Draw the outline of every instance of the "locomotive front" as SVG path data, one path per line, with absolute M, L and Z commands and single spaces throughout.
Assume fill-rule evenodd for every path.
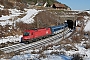
M 25 30 L 23 34 L 23 37 L 21 38 L 21 42 L 30 42 L 31 40 L 32 38 L 33 40 L 33 36 L 30 34 L 34 31 L 30 30 Z

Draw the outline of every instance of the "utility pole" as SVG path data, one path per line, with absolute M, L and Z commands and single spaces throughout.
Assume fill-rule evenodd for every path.
M 64 22 L 65 20 L 65 16 L 66 14 L 62 11 L 61 11 L 64 15 Z M 64 38 L 64 33 L 65 29 L 64 27 L 63 34 L 63 40 Z
M 57 21 L 57 26 L 58 24 L 58 19 Z

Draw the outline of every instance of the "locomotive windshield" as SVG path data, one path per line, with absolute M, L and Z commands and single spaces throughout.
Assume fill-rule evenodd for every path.
M 29 32 L 24 32 L 23 36 L 24 35 L 25 36 L 29 36 Z

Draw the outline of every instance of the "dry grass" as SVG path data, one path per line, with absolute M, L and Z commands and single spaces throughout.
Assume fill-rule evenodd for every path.
M 89 43 L 90 41 L 85 42 L 83 44 L 85 49 L 90 49 L 90 44 Z
M 30 53 L 33 54 L 43 54 L 41 53 L 45 50 L 41 50 L 37 51 L 34 50 Z
M 80 40 L 80 36 L 79 36 L 75 35 L 77 36 L 72 36 L 73 43 L 80 43 L 81 39 Z
M 0 17 L 3 15 L 9 15 L 9 10 L 7 9 L 3 10 L 0 10 Z
M 41 13 L 37 14 L 35 18 L 34 18 L 36 23 L 39 23 L 39 27 L 48 27 L 54 25 L 56 25 L 57 21 L 58 20 L 59 20 L 57 16 L 56 15 L 51 13 L 47 11 L 42 11 L 44 12 L 39 12 Z
M 50 46 L 52 49 L 53 45 L 54 44 L 49 44 L 51 45 L 43 46 L 42 49 L 43 51 L 48 50 L 49 50 Z
M 38 54 L 38 52 L 33 50 L 31 53 L 32 54 Z
M 16 4 L 15 1 L 11 1 L 13 2 L 6 0 L 0 0 L 0 4 L 4 6 L 4 8 L 16 8 L 22 10 L 24 10 L 22 9 L 27 7 L 27 4 L 23 3 L 21 3 L 21 0 L 19 1 L 16 0 Z
M 88 49 L 90 49 L 90 44 L 86 44 L 85 48 Z
M 8 45 L 4 43 L 1 43 L 0 46 L 0 48 L 7 47 Z
M 19 28 L 14 28 L 14 27 L 10 25 L 6 25 L 4 26 L 0 26 L 0 38 L 10 36 L 15 36 L 17 33 L 18 35 L 21 34 L 21 30 L 17 29 Z
M 0 58 L 3 58 L 4 56 L 4 52 L 2 51 L 0 51 Z
M 45 58 L 48 57 L 44 54 L 40 54 L 38 58 Z
M 65 39 L 59 42 L 59 44 L 71 44 L 73 42 L 71 41 L 67 38 L 68 39 Z
M 55 55 L 60 55 L 60 52 L 56 51 L 53 51 L 49 54 L 52 55 L 54 54 Z
M 19 18 L 23 18 L 26 14 L 21 14 L 17 17 Z
M 19 42 L 16 43 L 7 41 L 6 43 L 2 43 L 0 44 L 0 48 L 11 46 L 18 43 Z
M 54 54 L 55 55 L 63 55 L 61 54 L 65 55 L 66 53 L 63 51 L 53 51 L 49 54 L 52 55 Z

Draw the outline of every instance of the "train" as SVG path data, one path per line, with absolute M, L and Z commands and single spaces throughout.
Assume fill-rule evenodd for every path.
M 63 31 L 64 28 L 65 30 L 65 28 L 70 26 L 72 28 L 70 25 L 71 23 L 70 24 L 71 20 L 70 22 L 65 22 L 62 24 L 55 26 L 53 26 L 45 28 L 41 28 L 35 29 L 25 30 L 22 37 L 21 38 L 21 42 L 28 43 L 38 40 L 38 38 L 42 38 L 53 35 L 57 34 Z

